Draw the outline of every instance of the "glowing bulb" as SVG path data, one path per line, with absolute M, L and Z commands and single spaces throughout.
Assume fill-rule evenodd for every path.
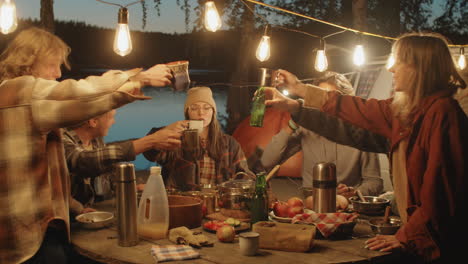
M 395 59 L 392 53 L 389 57 L 386 64 L 386 68 L 387 70 L 391 68 L 395 63 Z
M 128 12 L 126 8 L 122 8 L 119 10 L 118 23 L 115 35 L 113 49 L 114 47 L 114 52 L 121 56 L 125 56 L 131 52 L 132 50 L 132 44 L 129 27 L 128 26 Z
M 268 60 L 270 56 L 270 37 L 268 36 L 263 36 L 256 51 L 256 58 L 260 61 L 262 62 Z
M 283 90 L 282 93 L 283 95 L 288 96 L 289 94 L 288 90 Z
M 464 53 L 464 49 L 463 46 L 460 50 L 460 55 L 458 61 L 458 68 L 462 70 L 464 70 L 466 67 L 466 59 Z
M 354 64 L 358 66 L 362 66 L 365 62 L 365 58 L 364 49 L 362 45 L 360 43 L 358 46 L 357 44 L 354 51 L 353 60 Z
M 316 71 L 321 72 L 325 71 L 327 69 L 328 65 L 327 58 L 325 52 L 325 50 L 318 50 L 316 55 L 315 66 Z
M 205 4 L 205 13 L 204 24 L 206 29 L 210 31 L 215 32 L 219 29 L 221 28 L 222 22 L 215 5 L 213 1 L 207 1 Z
M 16 5 L 10 0 L 6 0 L 1 4 L 0 9 L 0 30 L 3 34 L 7 34 L 13 32 L 17 27 Z

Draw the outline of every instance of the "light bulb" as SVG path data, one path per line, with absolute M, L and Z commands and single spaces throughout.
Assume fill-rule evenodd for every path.
M 464 52 L 464 48 L 462 47 L 460 50 L 460 55 L 458 61 L 458 65 L 457 65 L 459 69 L 464 70 L 466 67 L 466 60 Z
M 220 29 L 222 24 L 221 19 L 217 10 L 214 2 L 212 1 L 207 1 L 205 4 L 205 13 L 204 24 L 206 29 L 210 31 L 215 32 L 219 29 Z
M 363 45 L 359 44 L 360 45 L 356 45 L 354 52 L 353 59 L 354 64 L 358 66 L 362 66 L 365 62 L 365 57 Z
M 389 56 L 386 64 L 386 68 L 387 70 L 391 68 L 395 63 L 395 59 L 393 54 L 389 54 L 391 55 Z
M 289 91 L 287 90 L 283 90 L 282 93 L 283 95 L 288 96 L 289 95 Z
M 317 50 L 316 58 L 315 63 L 315 70 L 319 72 L 322 72 L 328 69 L 328 63 L 327 58 L 325 52 L 325 50 Z
M 260 61 L 262 62 L 268 60 L 270 56 L 270 37 L 268 36 L 263 36 L 260 42 L 256 51 L 256 58 Z
M 8 34 L 12 32 L 17 28 L 17 24 L 16 7 L 14 3 L 10 0 L 6 0 L 1 4 L 0 9 L 0 31 L 4 34 Z
M 126 8 L 121 8 L 119 11 L 118 24 L 116 30 L 113 48 L 114 48 L 114 52 L 121 56 L 125 56 L 131 52 L 132 50 L 132 44 L 129 27 L 128 26 L 128 12 Z

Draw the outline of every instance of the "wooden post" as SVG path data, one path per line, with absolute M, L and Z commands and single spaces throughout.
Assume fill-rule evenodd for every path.
M 47 30 L 53 33 L 55 30 L 54 16 L 53 7 L 54 0 L 41 0 L 40 17 L 42 27 Z

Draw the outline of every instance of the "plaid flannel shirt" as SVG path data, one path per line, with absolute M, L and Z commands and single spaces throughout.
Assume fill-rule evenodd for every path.
M 137 83 L 129 82 L 129 73 L 117 71 L 110 71 L 101 76 L 92 76 L 79 81 L 67 80 L 60 82 L 25 76 L 4 81 L 0 85 L 1 96 L 0 103 L 0 264 L 24 262 L 36 253 L 42 242 L 47 227 L 53 219 L 65 228 L 69 236 L 69 208 L 70 186 L 61 137 L 61 128 L 82 122 L 90 118 L 143 97 L 137 97 L 127 93 L 136 87 Z
M 124 161 L 132 161 L 136 158 L 132 140 L 111 143 L 106 145 L 102 137 L 95 138 L 91 142 L 92 149 L 88 150 L 84 148 L 81 140 L 73 129 L 65 129 L 63 135 L 63 141 L 65 149 L 65 155 L 70 175 L 71 183 L 71 193 L 73 198 L 84 205 L 92 204 L 95 192 L 93 184 L 86 184 L 87 179 L 92 178 L 100 177 L 103 183 L 107 181 L 107 177 L 106 173 L 110 172 L 114 163 Z

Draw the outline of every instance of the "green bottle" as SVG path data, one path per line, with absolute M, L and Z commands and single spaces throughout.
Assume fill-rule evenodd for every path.
M 257 89 L 257 90 L 253 99 L 252 107 L 251 109 L 250 126 L 255 127 L 261 127 L 263 126 L 263 122 L 266 105 L 265 107 L 265 100 L 264 87 L 262 86 Z
M 268 221 L 268 200 L 266 192 L 266 173 L 263 172 L 256 175 L 255 192 L 252 198 L 251 203 L 250 209 L 251 215 L 251 223 L 253 224 L 259 221 Z

